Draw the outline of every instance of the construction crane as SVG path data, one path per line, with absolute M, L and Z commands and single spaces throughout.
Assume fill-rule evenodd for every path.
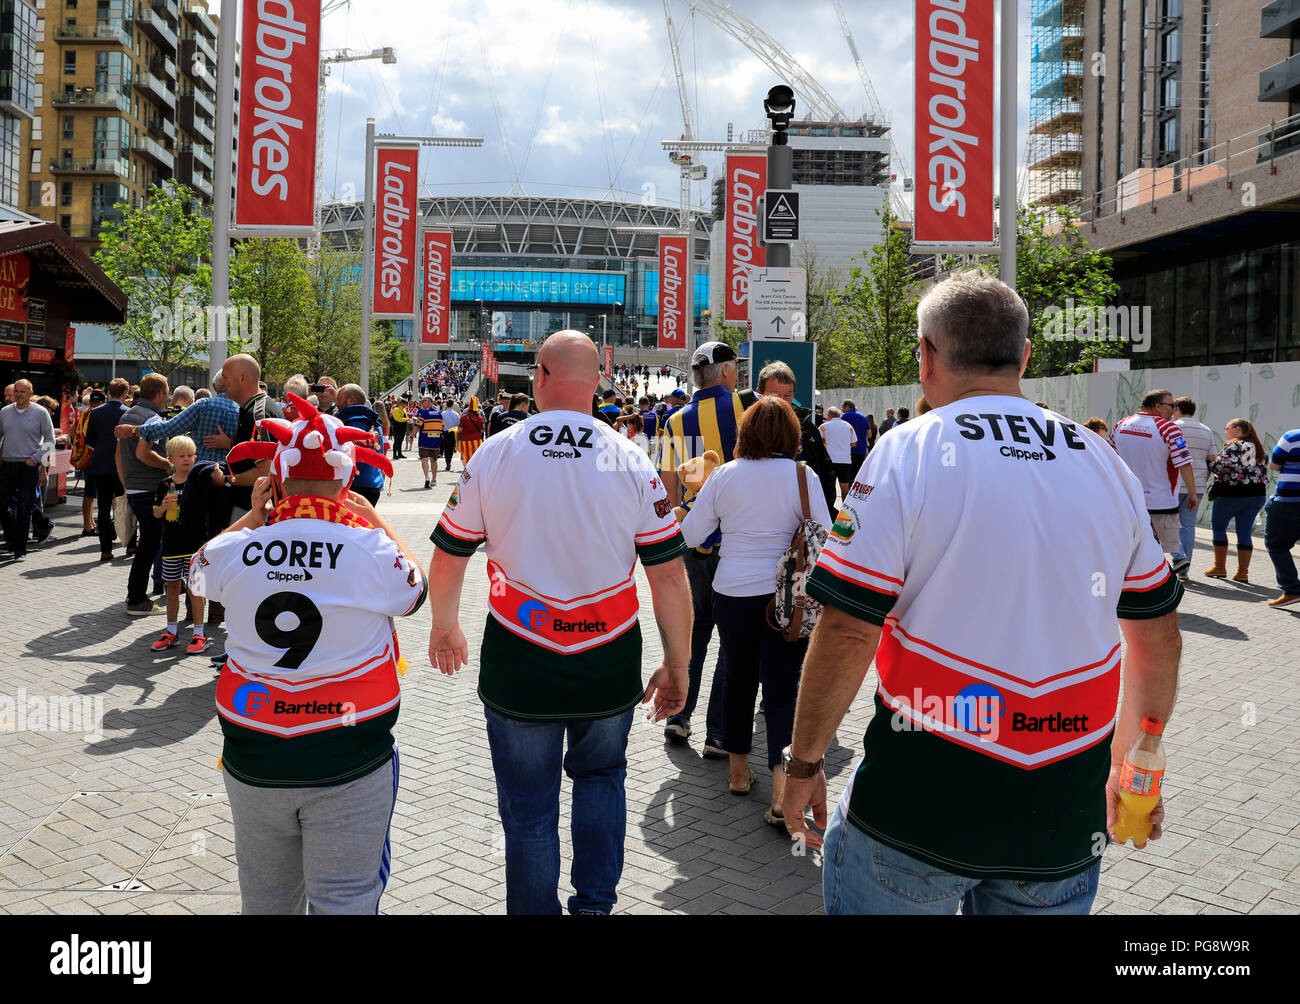
M 684 130 L 683 139 L 691 140 L 695 138 L 693 119 L 688 97 L 674 23 L 672 18 L 669 0 L 663 0 L 664 9 L 673 64 L 675 73 L 682 114 Z
M 862 85 L 866 93 L 873 118 L 881 125 L 886 125 L 889 121 L 879 100 L 855 43 L 847 16 L 840 0 L 833 0 L 833 4 Z M 890 184 L 890 197 L 894 215 L 903 220 L 910 219 L 911 212 L 903 193 L 906 189 L 906 181 L 910 176 L 910 170 L 904 157 L 894 141 L 891 128 L 891 159 L 895 174 L 902 179 L 902 184 Z
M 741 43 L 775 72 L 779 78 L 790 85 L 802 99 L 811 117 L 823 121 L 845 121 L 847 117 L 834 99 L 779 42 L 739 13 L 729 4 L 712 0 L 680 0 L 694 11 L 698 11 Z
M 321 52 L 319 62 L 317 141 L 316 145 L 314 231 L 309 241 L 309 253 L 314 257 L 321 247 L 324 194 L 323 189 L 325 114 L 326 106 L 326 84 L 331 64 L 379 59 L 383 64 L 391 65 L 397 62 L 394 47 L 387 46 L 374 49 L 367 53 L 346 49 L 341 49 Z M 348 4 L 348 0 L 336 0 L 322 11 L 326 13 Z

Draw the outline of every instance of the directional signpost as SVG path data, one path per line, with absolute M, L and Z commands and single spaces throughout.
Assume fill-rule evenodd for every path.
M 800 341 L 806 340 L 806 274 L 803 268 L 793 267 L 779 268 L 753 268 L 750 273 L 749 292 L 749 317 L 753 339 Z

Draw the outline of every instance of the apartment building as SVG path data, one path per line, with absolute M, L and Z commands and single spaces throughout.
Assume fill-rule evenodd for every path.
M 31 0 L 0 0 L 0 217 L 11 219 L 26 218 L 21 208 L 22 156 L 21 142 L 26 123 L 35 116 L 35 83 L 37 10 Z
M 1113 254 L 1123 304 L 1151 306 L 1154 328 L 1150 352 L 1132 357 L 1134 366 L 1209 365 L 1299 359 L 1300 350 L 1300 0 L 1086 0 L 1079 53 L 1082 85 L 1081 199 L 1071 207 L 1081 215 L 1086 239 Z
M 23 210 L 57 224 L 88 252 L 98 245 L 102 224 L 116 218 L 115 204 L 141 205 L 150 186 L 173 179 L 195 190 L 199 204 L 210 208 L 213 188 L 218 23 L 201 0 L 37 0 L 34 116 L 23 142 L 21 160 Z

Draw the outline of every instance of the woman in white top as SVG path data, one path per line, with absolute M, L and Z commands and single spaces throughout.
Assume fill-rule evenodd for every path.
M 698 546 L 720 527 L 722 534 L 720 557 L 713 583 L 715 621 L 726 657 L 726 677 L 712 685 L 723 687 L 723 747 L 730 754 L 730 791 L 741 796 L 749 793 L 755 778 L 746 761 L 752 742 L 754 703 L 760 682 L 763 689 L 769 767 L 773 775 L 772 804 L 763 818 L 774 825 L 784 826 L 780 808 L 785 778 L 780 768 L 782 750 L 790 743 L 799 677 L 808 639 L 789 643 L 767 622 L 767 607 L 775 592 L 777 563 L 803 516 L 797 477 L 805 477 L 812 519 L 827 527 L 832 521 L 818 480 L 811 468 L 795 465 L 800 443 L 800 426 L 791 406 L 778 397 L 764 396 L 743 414 L 732 461 L 713 470 L 681 525 L 688 546 Z

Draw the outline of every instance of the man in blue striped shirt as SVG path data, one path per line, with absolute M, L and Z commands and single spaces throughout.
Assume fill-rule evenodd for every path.
M 195 441 L 199 461 L 224 462 L 230 445 L 221 448 L 208 445 L 206 441 L 211 437 L 216 441 L 222 441 L 222 437 L 233 439 L 239 423 L 239 406 L 223 393 L 223 382 L 219 374 L 213 386 L 218 396 L 197 400 L 168 421 L 154 416 L 140 428 L 139 436 L 162 447 L 171 436 L 187 435 Z M 135 427 L 119 424 L 116 433 L 120 439 L 135 434 Z
M 1265 545 L 1274 566 L 1281 594 L 1269 602 L 1269 606 L 1280 607 L 1300 603 L 1300 578 L 1290 551 L 1300 539 L 1300 428 L 1283 433 L 1273 451 L 1269 465 L 1272 470 L 1279 472 L 1274 494 L 1266 504 Z
M 735 389 L 738 377 L 736 352 L 726 343 L 716 341 L 703 344 L 692 354 L 692 378 L 697 389 L 689 402 L 665 418 L 660 471 L 670 502 L 690 508 L 696 493 L 683 488 L 677 473 L 678 466 L 713 450 L 724 464 L 732 459 L 740 419 L 750 401 L 745 403 Z M 667 719 L 665 737 L 684 743 L 691 733 L 690 722 L 701 688 L 703 663 L 713 633 L 712 584 L 719 560 L 720 532 L 715 532 L 701 546 L 686 553 L 685 562 L 693 600 L 693 616 L 688 698 L 682 712 Z M 706 735 L 703 754 L 706 758 L 725 758 L 727 754 L 721 745 L 723 693 L 725 674 L 724 652 L 719 651 L 706 717 Z

